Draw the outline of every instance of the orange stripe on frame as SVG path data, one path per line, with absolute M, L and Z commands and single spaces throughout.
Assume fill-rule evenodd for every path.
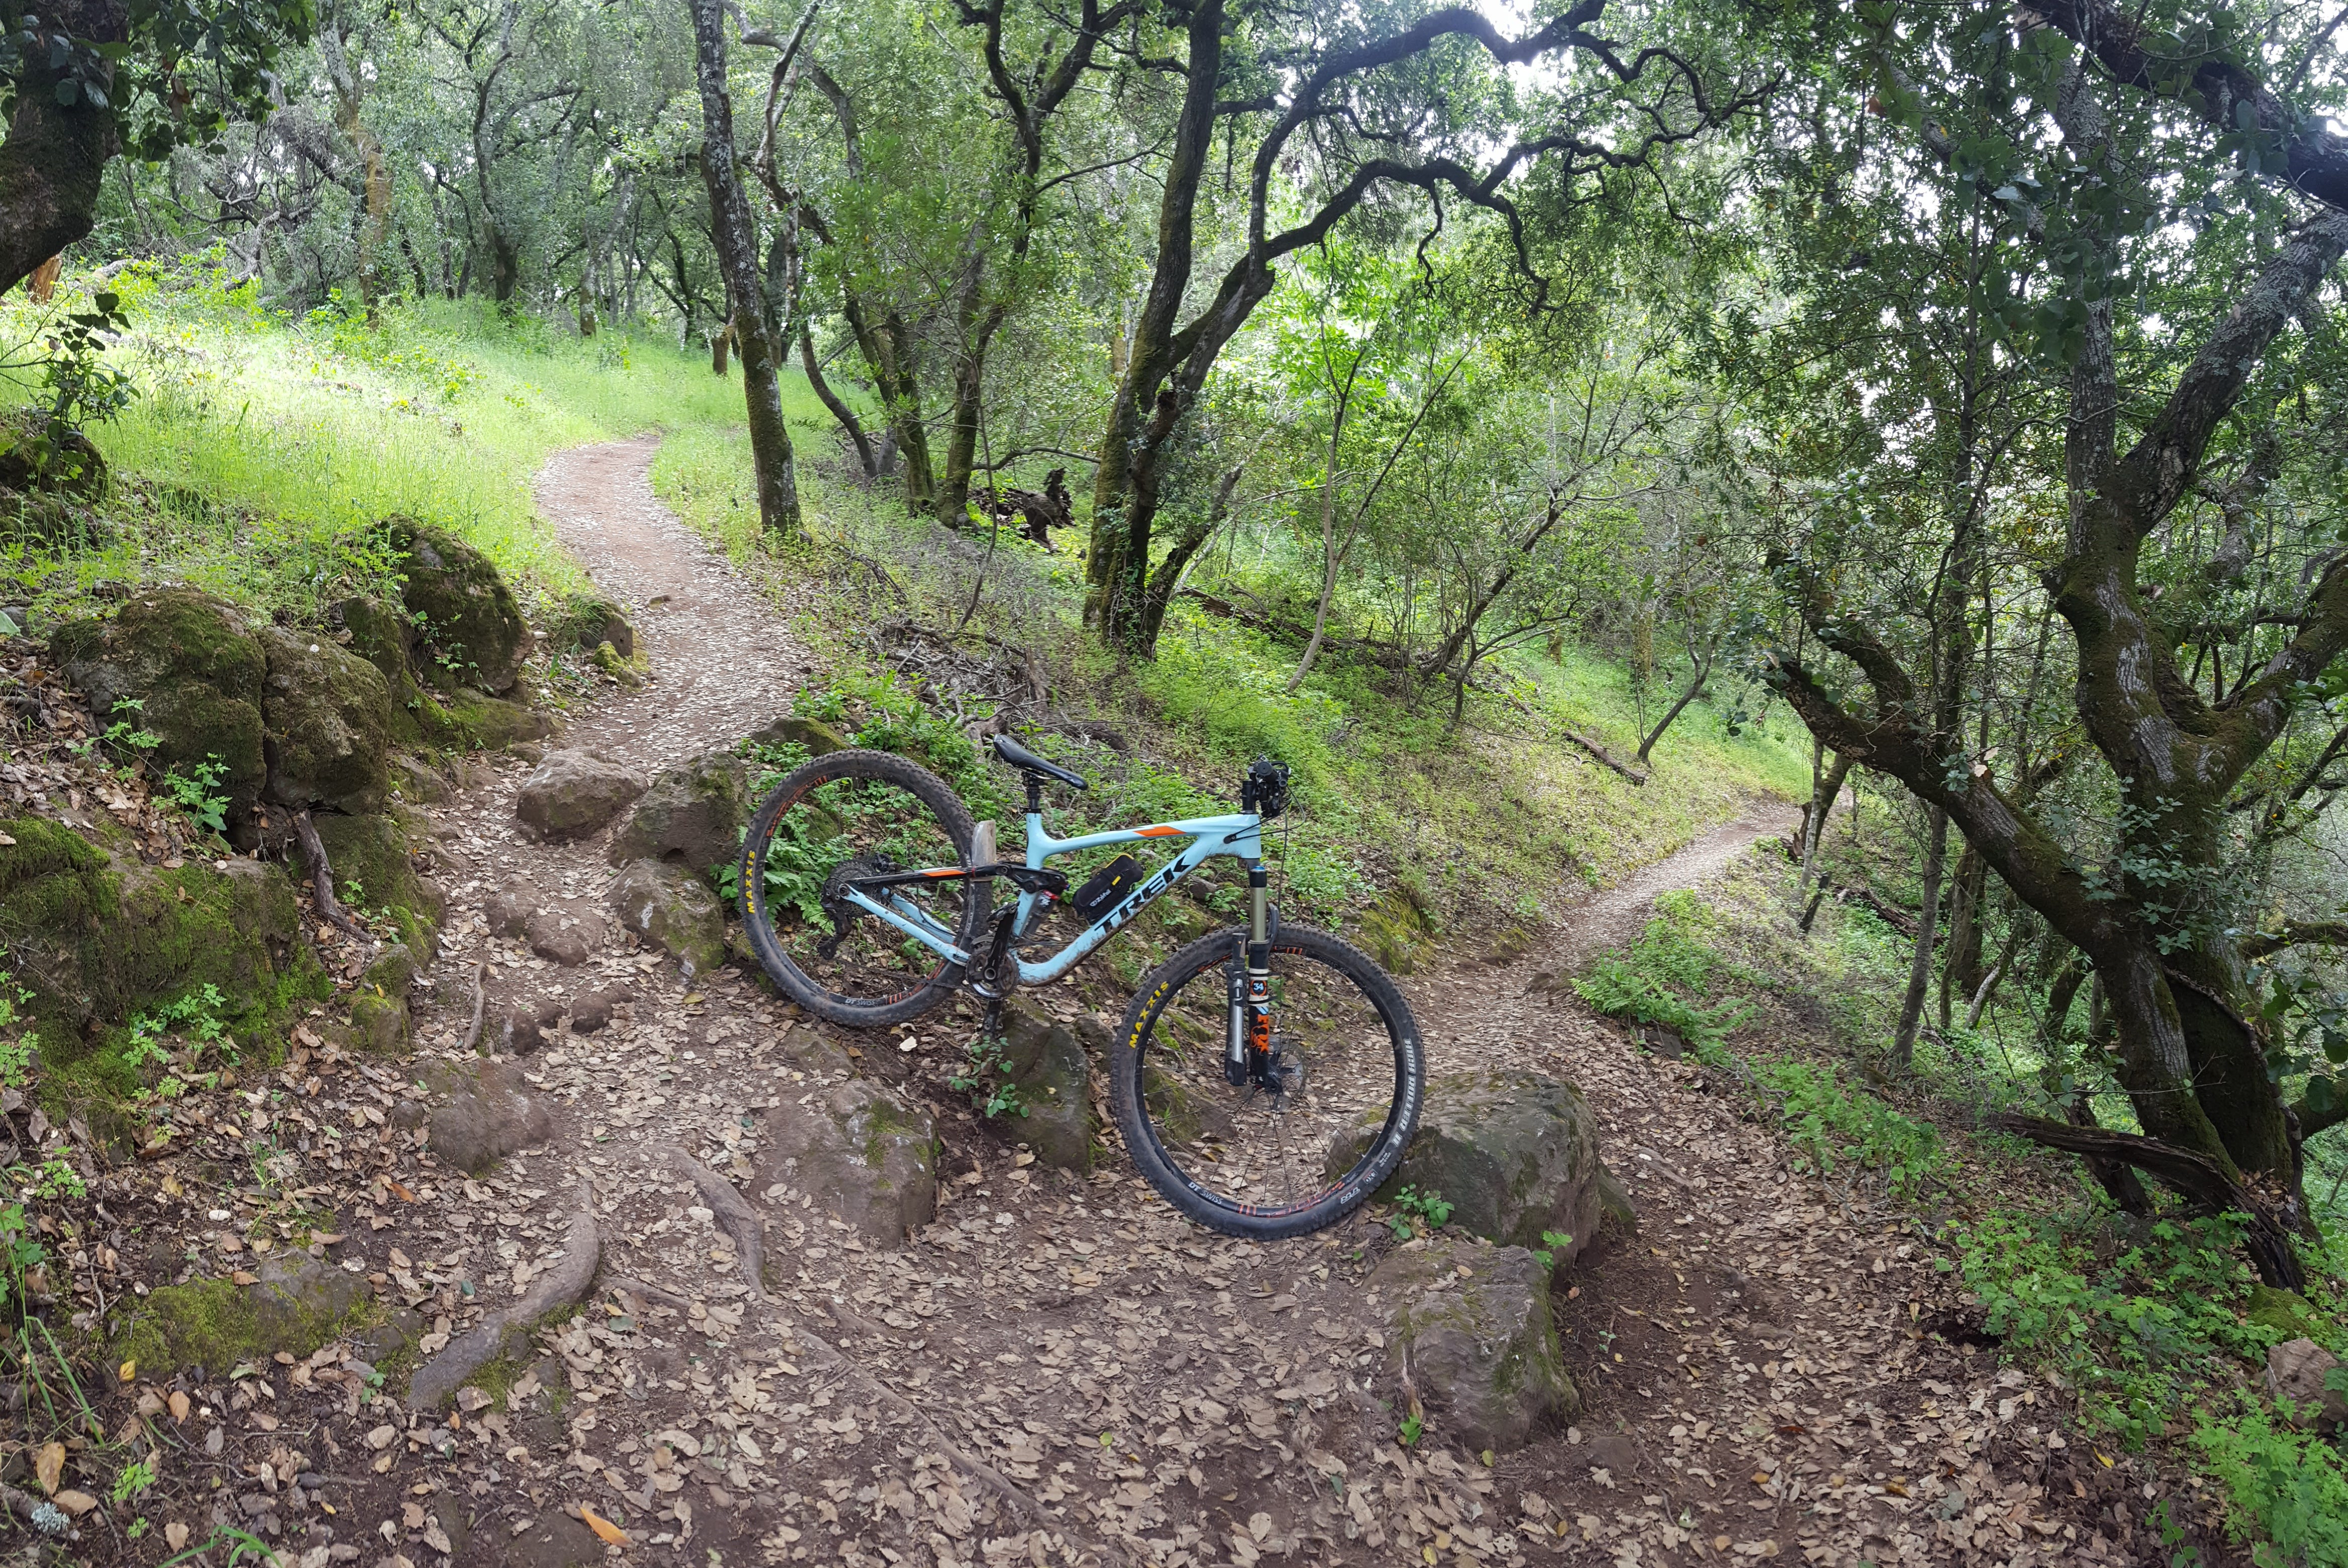
M 1171 826 L 1159 825 L 1138 830 L 1138 836 L 1148 838 L 1176 835 L 1180 830 Z

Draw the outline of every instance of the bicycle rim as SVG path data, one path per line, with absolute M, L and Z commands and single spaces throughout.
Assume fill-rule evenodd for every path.
M 1416 1124 L 1423 1072 L 1416 1030 L 1400 994 L 1366 957 L 1333 937 L 1291 927 L 1275 941 L 1271 962 L 1277 1090 L 1257 1082 L 1234 1087 L 1224 1076 L 1230 982 L 1241 951 L 1238 933 L 1205 939 L 1180 952 L 1147 981 L 1128 1019 L 1120 1109 L 1138 1164 L 1159 1191 L 1191 1217 L 1218 1230 L 1264 1236 L 1303 1233 L 1334 1222 L 1354 1209 L 1392 1171 Z
M 960 974 L 959 967 L 901 928 L 853 904 L 843 895 L 851 880 L 962 865 L 973 833 L 969 816 L 941 779 L 901 758 L 872 752 L 842 752 L 810 762 L 785 779 L 753 818 L 741 869 L 746 923 L 767 972 L 793 999 L 833 1021 L 868 1026 L 901 1021 L 928 1009 Z M 943 933 L 967 950 L 983 922 L 986 899 L 983 882 L 948 879 L 899 884 L 873 894 L 906 918 Z

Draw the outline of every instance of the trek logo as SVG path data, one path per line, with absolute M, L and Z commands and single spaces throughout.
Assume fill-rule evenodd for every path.
M 1169 886 L 1182 869 L 1179 858 L 1164 867 L 1138 887 L 1100 923 L 1104 933 L 1113 933 L 1132 918 L 1146 904 Z

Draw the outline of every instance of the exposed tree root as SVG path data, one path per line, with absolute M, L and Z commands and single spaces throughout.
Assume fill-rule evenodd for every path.
M 418 1367 L 411 1378 L 407 1402 L 412 1409 L 433 1409 L 450 1398 L 468 1378 L 508 1350 L 508 1336 L 527 1333 L 530 1326 L 550 1312 L 573 1305 L 585 1296 L 594 1278 L 600 1256 L 600 1238 L 593 1216 L 592 1186 L 582 1181 L 578 1212 L 573 1214 L 563 1258 L 518 1302 L 487 1315 L 481 1323 Z
M 742 1272 L 755 1299 L 763 1303 L 769 1300 L 763 1283 L 764 1241 L 761 1217 L 732 1184 L 678 1147 L 671 1145 L 664 1150 L 673 1165 L 688 1177 L 712 1210 L 721 1228 L 734 1240 Z
M 475 967 L 473 1005 L 469 1025 L 458 1047 L 460 1053 L 471 1052 L 477 1047 L 484 1023 L 486 962 L 477 962 Z
M 363 940 L 373 942 L 376 935 L 345 911 L 333 890 L 333 874 L 328 856 L 307 810 L 296 813 L 293 820 L 294 830 L 310 868 L 314 906 L 320 918 Z

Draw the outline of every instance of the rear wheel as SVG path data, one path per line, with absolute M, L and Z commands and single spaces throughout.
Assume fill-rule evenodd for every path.
M 793 772 L 764 800 L 747 829 L 739 871 L 740 908 L 749 939 L 769 977 L 791 999 L 828 1021 L 856 1027 L 885 1026 L 922 1015 L 952 994 L 963 971 L 931 947 L 843 898 L 852 878 L 965 865 L 974 827 L 966 810 L 944 781 L 911 761 L 885 752 L 845 750 L 817 758 Z M 991 901 L 984 880 L 957 878 L 901 884 L 874 895 L 911 921 L 947 936 L 965 952 L 975 949 Z
M 1110 1058 L 1114 1113 L 1137 1166 L 1160 1194 L 1192 1220 L 1219 1232 L 1269 1239 L 1324 1229 L 1354 1212 L 1396 1168 L 1418 1120 L 1424 1080 L 1423 1046 L 1407 1006 L 1393 981 L 1367 956 L 1333 935 L 1283 925 L 1272 947 L 1272 1082 L 1231 1086 L 1224 1073 L 1231 981 L 1241 969 L 1245 931 L 1236 928 L 1194 941 L 1144 979 Z

